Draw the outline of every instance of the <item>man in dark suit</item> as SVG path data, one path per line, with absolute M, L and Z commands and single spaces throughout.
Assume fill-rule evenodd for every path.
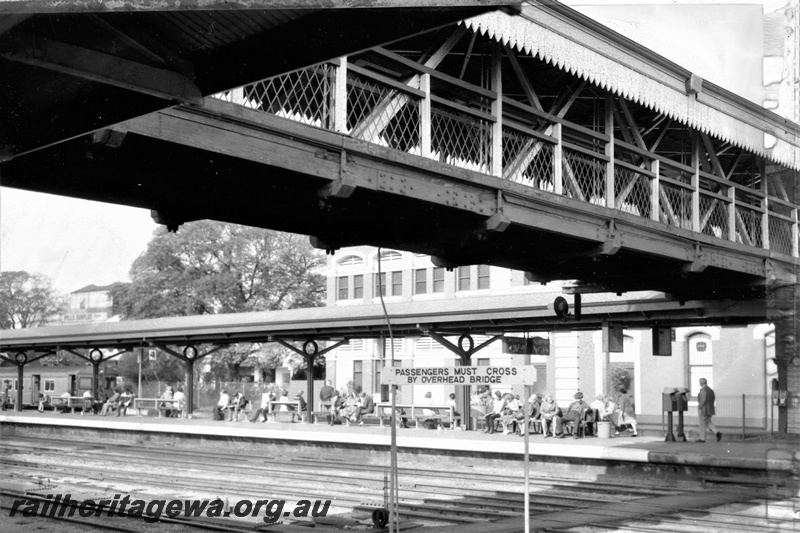
M 361 398 L 359 404 L 359 410 L 357 415 L 358 421 L 362 426 L 363 424 L 362 415 L 367 414 L 373 413 L 375 407 L 373 398 L 365 392 L 361 392 Z
M 721 434 L 712 421 L 712 416 L 715 415 L 715 395 L 713 390 L 708 387 L 706 378 L 700 378 L 699 383 L 701 388 L 697 396 L 698 402 L 698 412 L 700 431 L 700 437 L 697 442 L 705 442 L 705 436 L 707 431 L 711 431 L 715 435 L 718 442 L 721 440 Z

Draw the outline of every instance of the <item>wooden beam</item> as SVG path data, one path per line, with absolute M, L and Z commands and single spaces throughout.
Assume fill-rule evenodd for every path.
M 564 117 L 576 100 L 579 95 L 585 87 L 587 83 L 586 80 L 581 79 L 568 86 L 566 91 L 561 93 L 550 109 L 549 113 L 555 115 L 559 118 L 564 118 Z
M 478 34 L 474 32 L 471 37 L 469 45 L 463 61 L 461 70 L 459 75 L 459 79 L 463 79 L 465 73 L 473 51 L 474 45 L 476 41 Z
M 631 132 L 635 139 L 635 144 L 645 151 L 647 147 L 642 136 L 635 119 L 632 114 L 627 104 L 626 100 L 622 97 L 618 97 L 617 100 Z
M 666 124 L 662 127 L 660 132 L 658 136 L 648 150 L 651 152 L 655 152 L 667 133 L 669 128 L 673 121 L 670 117 Z
M 115 87 L 152 96 L 172 102 L 198 105 L 202 105 L 204 100 L 200 91 L 189 78 L 172 71 L 156 68 L 101 52 L 88 49 L 23 33 L 15 33 L 13 38 L 6 39 L 0 46 L 0 56 L 8 60 L 29 65 Z
M 718 158 L 711 140 L 705 132 L 700 131 L 699 134 L 705 147 L 707 154 L 707 156 L 713 168 L 713 172 L 712 173 L 721 178 L 726 178 L 727 175 Z
M 509 47 L 505 45 L 505 54 L 508 58 L 511 65 L 531 106 L 543 112 L 544 110 L 532 85 L 526 74 L 522 69 L 518 59 L 514 51 Z

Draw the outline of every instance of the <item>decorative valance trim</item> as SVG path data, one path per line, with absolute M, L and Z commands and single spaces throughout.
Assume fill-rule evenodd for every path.
M 685 81 L 663 67 L 669 61 L 664 58 L 660 65 L 631 50 L 624 49 L 620 44 L 624 39 L 620 36 L 619 42 L 613 42 L 537 6 L 525 6 L 521 16 L 510 16 L 500 12 L 486 14 L 466 20 L 464 25 L 520 52 L 541 58 L 542 60 L 626 99 L 668 116 L 678 122 L 796 170 L 800 170 L 800 138 L 795 127 L 788 131 L 774 126 L 770 122 L 785 120 L 777 116 L 765 118 L 771 111 L 755 114 L 711 91 L 702 91 L 696 94 L 687 94 Z M 765 143 L 775 144 L 767 149 Z

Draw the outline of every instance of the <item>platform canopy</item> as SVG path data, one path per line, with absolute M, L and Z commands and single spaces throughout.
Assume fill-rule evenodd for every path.
M 0 161 L 29 152 L 129 119 L 177 104 L 202 105 L 204 96 L 433 29 L 501 7 L 519 11 L 519 6 L 507 0 L 128 0 L 123 2 L 108 0 L 23 1 L 0 0 Z
M 655 325 L 743 324 L 763 314 L 763 304 L 747 302 L 708 302 L 690 301 L 682 303 L 666 299 L 660 294 L 642 292 L 631 298 L 588 295 L 582 303 L 580 321 L 573 315 L 562 319 L 553 310 L 552 293 L 504 295 L 450 300 L 386 303 L 393 337 L 421 336 L 434 332 L 444 335 L 492 335 L 538 331 L 599 330 L 604 321 L 619 321 L 631 328 L 645 328 Z M 0 332 L 0 351 L 9 355 L 24 350 L 50 350 L 64 348 L 127 348 L 155 343 L 183 345 L 203 343 L 228 344 L 239 342 L 268 342 L 275 339 L 303 341 L 308 339 L 327 340 L 389 337 L 389 327 L 381 305 L 377 304 L 351 307 L 324 307 L 261 312 L 179 317 L 9 330 Z

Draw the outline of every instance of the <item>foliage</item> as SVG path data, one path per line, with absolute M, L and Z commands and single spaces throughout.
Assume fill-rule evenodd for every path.
M 325 260 L 321 253 L 313 249 L 304 237 L 262 229 L 204 220 L 185 224 L 176 232 L 157 231 L 144 253 L 134 261 L 130 273 L 132 283 L 113 286 L 111 293 L 121 314 L 127 319 L 258 311 L 320 306 L 323 302 L 326 281 L 320 272 Z
M 145 349 L 142 361 L 142 381 L 183 382 L 185 375 L 184 366 L 181 360 L 160 350 L 156 350 L 156 360 L 150 360 L 148 355 L 149 349 Z M 138 384 L 139 368 L 137 360 L 137 354 L 134 352 L 128 352 L 118 357 L 117 373 L 126 380 Z
M 175 234 L 162 229 L 155 233 L 145 252 L 134 261 L 130 271 L 131 282 L 115 284 L 110 290 L 116 313 L 127 319 L 132 319 L 274 310 L 323 305 L 325 290 L 325 279 L 321 271 L 326 259 L 322 253 L 312 248 L 305 237 L 261 229 L 205 220 L 183 224 Z M 240 373 L 242 364 L 249 360 L 258 368 L 273 368 L 280 365 L 287 354 L 284 348 L 271 344 L 262 345 L 242 343 L 225 347 L 202 361 L 197 370 L 206 369 L 204 380 L 234 381 L 243 377 Z
M 67 298 L 56 291 L 52 286 L 52 280 L 44 275 L 22 271 L 0 272 L 0 329 L 11 329 L 36 327 L 45 325 L 67 309 Z
M 611 390 L 618 392 L 624 387 L 628 392 L 632 392 L 633 388 L 634 375 L 632 371 L 628 366 L 618 363 L 610 363 L 608 367 L 608 378 L 611 386 Z

